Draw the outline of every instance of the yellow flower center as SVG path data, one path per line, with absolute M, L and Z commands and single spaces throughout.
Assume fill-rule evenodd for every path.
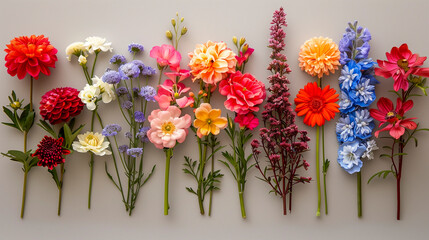
M 171 122 L 166 122 L 162 124 L 161 128 L 163 133 L 166 134 L 172 134 L 175 130 L 176 129 L 175 125 Z
M 92 146 L 98 146 L 99 144 L 99 139 L 95 136 L 91 134 L 89 135 L 85 138 L 85 142 Z
M 387 120 L 392 118 L 395 117 L 396 113 L 397 112 L 391 111 L 387 113 L 385 119 Z
M 401 59 L 397 61 L 398 66 L 406 71 L 410 70 L 409 69 L 409 63 L 407 59 Z
M 244 86 L 242 91 L 247 91 L 247 88 L 245 87 Z
M 207 119 L 207 123 L 210 125 L 212 122 L 212 120 L 211 119 Z

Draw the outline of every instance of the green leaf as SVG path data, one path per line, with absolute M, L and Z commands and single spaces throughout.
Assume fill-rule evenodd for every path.
M 396 153 L 392 156 L 402 156 L 409 155 L 407 153 Z
M 379 172 L 378 172 L 374 174 L 374 175 L 370 177 L 367 183 L 369 184 L 371 180 L 375 178 L 376 177 L 383 177 L 384 180 L 391 172 L 393 176 L 394 175 L 395 175 L 393 171 L 391 170 L 384 170 Z
M 1 123 L 7 126 L 11 126 L 10 127 L 16 128 L 16 129 L 21 131 L 21 129 L 20 129 L 15 125 L 16 124 L 3 122 Z
M 13 90 L 12 93 L 13 94 L 11 94 L 14 101 L 16 101 L 16 94 Z
M 190 187 L 186 187 L 186 190 L 191 193 L 197 195 L 197 193 Z
M 28 132 L 32 126 L 34 122 L 35 114 L 35 112 L 33 111 L 31 112 L 29 112 L 25 119 L 25 120 L 22 125 L 23 126 L 23 130 Z
M 70 128 L 66 122 L 63 126 L 64 132 L 65 146 L 70 146 L 73 140 L 71 137 L 72 137 L 72 133 Z
M 388 154 L 380 154 L 379 156 L 380 158 L 384 157 L 388 158 L 392 158 L 392 156 Z
M 49 124 L 45 121 L 44 120 L 40 120 L 38 124 L 37 125 L 39 126 L 47 132 L 56 139 L 58 138 L 57 135 L 53 129 L 50 124 Z

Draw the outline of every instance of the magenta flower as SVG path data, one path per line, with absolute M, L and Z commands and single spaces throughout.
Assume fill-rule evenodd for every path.
M 371 116 L 376 120 L 380 121 L 379 128 L 386 123 L 388 124 L 385 127 L 377 131 L 373 134 L 378 138 L 379 133 L 383 131 L 389 131 L 389 134 L 396 139 L 399 139 L 405 132 L 405 127 L 413 131 L 417 126 L 417 124 L 411 120 L 415 119 L 417 118 L 410 118 L 404 119 L 404 114 L 408 111 L 413 107 L 413 101 L 409 100 L 403 103 L 400 98 L 397 98 L 397 104 L 395 110 L 391 100 L 387 98 L 381 97 L 377 103 L 378 109 L 370 109 Z
M 240 52 L 238 57 L 237 55 L 236 57 L 235 57 L 237 61 L 237 66 L 240 66 L 247 61 L 250 56 L 254 51 L 254 49 L 252 48 L 248 48 L 243 55 L 243 52 Z
M 238 123 L 241 129 L 245 127 L 251 130 L 252 130 L 258 126 L 259 124 L 259 120 L 253 113 L 249 113 L 247 114 L 240 114 L 235 117 L 234 122 Z
M 385 78 L 390 78 L 391 76 L 394 80 L 394 90 L 399 92 L 399 89 L 408 90 L 409 84 L 407 79 L 410 74 L 426 77 L 429 77 L 429 68 L 417 68 L 422 66 L 427 57 L 421 57 L 417 54 L 413 54 L 408 48 L 408 44 L 402 44 L 399 48 L 395 47 L 392 48 L 390 53 L 386 52 L 387 61 L 377 60 L 379 68 L 375 68 L 375 73 L 377 76 L 381 76 Z
M 157 94 L 155 97 L 155 99 L 158 103 L 161 110 L 165 110 L 171 105 L 175 104 L 180 108 L 184 108 L 194 103 L 194 98 L 186 96 L 181 96 L 190 90 L 190 88 L 185 86 L 183 83 L 179 83 L 175 84 L 172 80 L 168 79 L 161 85 L 159 85 Z
M 156 147 L 160 149 L 167 148 L 172 148 L 176 145 L 176 141 L 180 143 L 184 142 L 188 133 L 188 129 L 191 124 L 191 119 L 190 115 L 186 114 L 180 118 L 181 111 L 178 107 L 174 106 L 170 106 L 164 111 L 159 109 L 152 111 L 148 119 L 150 123 L 150 130 L 146 133 L 149 139 Z
M 169 77 L 173 82 L 178 83 L 184 80 L 189 77 L 190 77 L 190 72 L 189 70 L 181 69 L 176 69 L 179 71 L 173 72 L 169 72 L 164 74 Z
M 159 67 L 164 67 L 168 65 L 171 69 L 176 70 L 181 67 L 180 66 L 181 56 L 180 52 L 176 51 L 174 47 L 171 45 L 162 44 L 164 45 L 159 46 L 155 46 L 151 49 L 150 53 L 150 57 L 155 58 Z

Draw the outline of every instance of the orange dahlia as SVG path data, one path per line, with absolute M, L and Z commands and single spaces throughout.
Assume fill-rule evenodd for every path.
M 299 65 L 304 71 L 313 76 L 318 76 L 320 79 L 324 75 L 329 75 L 330 72 L 333 73 L 338 69 L 340 57 L 340 52 L 336 43 L 329 38 L 318 37 L 317 39 L 316 37 L 306 41 L 301 47 L 299 55 Z
M 189 53 L 188 55 L 191 59 L 189 65 L 191 69 L 191 74 L 194 76 L 192 80 L 201 79 L 207 84 L 216 85 L 220 81 L 226 78 L 229 73 L 234 73 L 237 62 L 235 53 L 230 50 L 224 42 L 213 42 L 209 41 L 204 44 L 198 44 L 193 52 Z
M 328 121 L 334 118 L 336 112 L 339 112 L 339 106 L 336 102 L 338 101 L 339 94 L 336 93 L 336 90 L 327 85 L 323 90 L 318 86 L 316 82 L 312 82 L 303 87 L 305 88 L 300 90 L 295 99 L 296 108 L 295 110 L 298 116 L 302 116 L 305 115 L 304 122 L 306 124 L 313 127 L 317 124 L 319 126 L 324 125 L 325 121 Z
M 5 56 L 7 71 L 11 76 L 17 75 L 18 79 L 23 79 L 27 73 L 36 79 L 38 79 L 40 72 L 48 76 L 50 75 L 49 67 L 55 68 L 55 63 L 57 60 L 57 49 L 52 46 L 47 38 L 42 35 L 38 36 L 32 35 L 31 37 L 23 36 L 15 38 L 9 43 L 4 51 L 8 54 Z

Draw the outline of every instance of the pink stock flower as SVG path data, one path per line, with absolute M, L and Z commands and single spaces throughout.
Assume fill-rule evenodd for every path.
M 171 69 L 175 70 L 179 68 L 180 66 L 181 56 L 180 52 L 176 51 L 174 47 L 171 45 L 162 44 L 164 45 L 159 46 L 155 46 L 151 49 L 150 53 L 150 57 L 155 58 L 157 62 L 157 63 L 160 67 L 164 67 L 168 65 Z
M 259 119 L 252 113 L 248 113 L 246 114 L 240 114 L 235 117 L 234 122 L 238 123 L 241 129 L 245 127 L 251 130 L 252 130 L 258 126 L 259 124 Z
M 174 82 L 177 83 L 182 81 L 189 77 L 190 77 L 190 72 L 189 70 L 181 69 L 176 69 L 179 71 L 173 72 L 164 73 Z
M 413 131 L 418 125 L 414 122 L 412 120 L 417 118 L 410 118 L 404 119 L 404 114 L 408 111 L 413 107 L 413 101 L 409 100 L 403 103 L 400 98 L 397 98 L 397 104 L 395 110 L 391 100 L 387 98 L 382 97 L 378 100 L 377 105 L 378 109 L 370 109 L 370 113 L 372 117 L 380 122 L 379 127 L 380 127 L 386 123 L 388 124 L 385 127 L 377 131 L 373 134 L 378 138 L 380 132 L 385 131 L 389 131 L 389 134 L 396 139 L 399 139 L 405 132 L 405 127 Z
M 160 149 L 167 148 L 173 148 L 176 144 L 176 142 L 180 143 L 184 142 L 188 133 L 188 129 L 191 124 L 191 119 L 190 115 L 186 114 L 180 118 L 181 111 L 178 107 L 174 106 L 170 106 L 164 111 L 159 109 L 152 111 L 148 119 L 150 123 L 150 130 L 146 133 L 149 139 L 156 147 Z
M 179 108 L 184 108 L 194 103 L 194 99 L 192 97 L 182 96 L 181 95 L 191 90 L 182 83 L 176 83 L 169 79 L 168 79 L 161 85 L 159 85 L 157 94 L 155 97 L 155 99 L 158 103 L 161 110 L 166 110 L 170 105 L 177 104 Z
M 242 52 L 238 53 L 240 54 L 240 56 L 236 56 L 237 64 L 237 66 L 241 66 L 243 63 L 247 61 L 250 56 L 254 51 L 254 49 L 252 48 L 248 48 L 246 52 L 243 54 Z
M 266 96 L 265 85 L 261 82 L 254 78 L 252 75 L 247 73 L 243 75 L 240 71 L 233 74 L 227 79 L 221 81 L 219 86 L 219 90 L 221 94 L 227 96 L 227 99 L 224 104 L 227 109 L 235 112 L 238 114 L 246 114 L 250 112 L 254 112 L 259 111 L 258 105 L 262 103 Z
M 408 90 L 409 84 L 407 79 L 410 74 L 426 77 L 429 77 L 429 68 L 417 68 L 422 66 L 427 57 L 421 57 L 417 54 L 413 54 L 408 48 L 407 44 L 402 44 L 399 48 L 395 47 L 392 48 L 390 53 L 386 52 L 387 61 L 377 60 L 379 68 L 375 68 L 375 73 L 377 76 L 381 76 L 385 78 L 390 78 L 391 76 L 394 80 L 394 90 L 399 92 L 399 89 Z

